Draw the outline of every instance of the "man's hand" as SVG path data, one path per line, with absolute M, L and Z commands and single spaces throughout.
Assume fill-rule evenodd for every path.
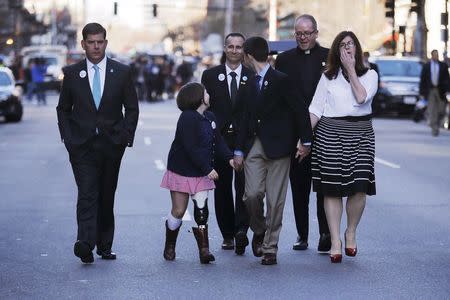
M 297 151 L 295 157 L 296 159 L 297 157 L 299 162 L 300 162 L 307 156 L 308 156 L 311 150 L 311 146 L 306 146 L 302 144 L 299 144 L 297 147 Z
M 243 166 L 243 156 L 238 155 L 234 155 L 233 162 L 234 162 L 234 166 L 235 170 L 239 171 L 242 170 Z
M 209 179 L 214 180 L 218 180 L 219 176 L 217 172 L 213 169 L 207 176 Z

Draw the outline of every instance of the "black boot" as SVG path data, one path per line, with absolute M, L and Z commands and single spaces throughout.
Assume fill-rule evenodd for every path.
M 167 221 L 165 222 L 166 232 L 166 238 L 164 251 L 163 255 L 166 260 L 170 260 L 170 261 L 174 260 L 176 255 L 175 250 L 176 242 L 179 231 L 181 224 L 180 225 L 177 229 L 173 231 L 169 229 Z
M 198 227 L 192 227 L 194 236 L 195 236 L 199 250 L 199 254 L 200 262 L 203 264 L 209 264 L 209 262 L 214 261 L 215 261 L 215 258 L 209 251 L 208 228 L 207 225 L 202 225 Z

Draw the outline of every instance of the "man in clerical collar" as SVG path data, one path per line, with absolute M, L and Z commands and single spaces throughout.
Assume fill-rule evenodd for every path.
M 296 18 L 294 26 L 294 36 L 298 46 L 278 55 L 275 65 L 276 69 L 288 75 L 292 85 L 298 89 L 297 94 L 304 101 L 306 106 L 309 106 L 313 97 L 316 88 L 326 64 L 329 49 L 322 47 L 317 43 L 318 33 L 317 23 L 314 17 L 310 15 L 305 14 Z M 296 241 L 293 246 L 293 250 L 306 250 L 308 247 L 309 223 L 309 198 L 311 187 L 311 157 L 310 155 L 300 162 L 292 156 L 291 161 L 290 178 L 296 225 L 298 236 Z M 330 250 L 331 243 L 328 226 L 323 205 L 323 195 L 317 194 L 317 215 L 320 236 L 318 246 L 318 252 L 325 252 Z

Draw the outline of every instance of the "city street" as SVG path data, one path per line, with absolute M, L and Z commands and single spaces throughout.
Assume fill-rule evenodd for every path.
M 177 244 L 177 259 L 173 262 L 164 261 L 162 254 L 164 243 L 164 221 L 170 208 L 169 192 L 159 187 L 179 113 L 174 100 L 141 104 L 140 119 L 133 148 L 127 148 L 122 164 L 115 203 L 116 231 L 113 249 L 117 254 L 117 261 L 96 260 L 93 265 L 83 265 L 73 254 L 73 244 L 76 238 L 76 187 L 66 150 L 59 137 L 56 118 L 57 94 L 51 94 L 46 107 L 24 102 L 24 119 L 18 123 L 0 123 L 0 299 L 239 299 L 372 299 L 450 299 L 450 131 L 442 130 L 438 137 L 431 137 L 431 131 L 424 122 L 417 124 L 408 119 L 387 118 L 374 120 L 376 139 L 376 169 L 377 195 L 369 198 L 357 234 L 358 254 L 355 258 L 344 256 L 341 264 L 331 264 L 328 255 L 317 254 L 318 229 L 315 206 L 315 195 L 311 194 L 309 250 L 293 252 L 292 247 L 296 234 L 291 195 L 287 197 L 279 246 L 278 265 L 264 267 L 247 246 L 245 256 L 236 256 L 234 252 L 220 249 L 222 240 L 215 217 L 212 195 L 210 201 L 210 247 L 217 260 L 209 265 L 201 265 L 191 227 L 195 225 L 191 203 L 182 225 Z M 344 216 L 341 231 L 345 228 L 346 221 Z

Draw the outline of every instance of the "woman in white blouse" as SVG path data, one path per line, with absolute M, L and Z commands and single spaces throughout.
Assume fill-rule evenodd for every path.
M 315 130 L 315 136 L 312 153 L 312 161 L 313 187 L 314 191 L 324 194 L 325 198 L 324 205 L 332 241 L 330 257 L 332 263 L 340 263 L 342 259 L 342 244 L 340 236 L 340 226 L 343 209 L 342 197 L 346 197 L 347 227 L 344 234 L 346 255 L 355 256 L 357 252 L 356 237 L 356 229 L 364 209 L 367 195 L 376 195 L 374 169 L 375 141 L 371 118 L 371 102 L 377 90 L 378 76 L 374 70 L 369 70 L 364 66 L 361 45 L 353 32 L 345 31 L 338 34 L 334 40 L 328 56 L 327 67 L 318 84 L 316 91 L 309 109 L 312 126 Z

